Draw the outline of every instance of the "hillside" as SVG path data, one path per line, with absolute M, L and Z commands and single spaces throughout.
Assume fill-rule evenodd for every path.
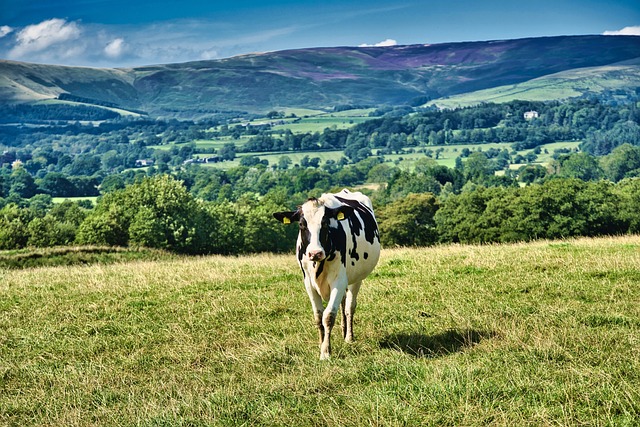
M 0 99 L 6 103 L 36 101 L 55 98 L 61 94 L 69 94 L 90 103 L 109 103 L 121 108 L 146 111 L 153 115 L 194 116 L 234 110 L 261 112 L 284 108 L 330 109 L 337 105 L 417 105 L 424 101 L 526 82 L 559 73 L 589 68 L 592 74 L 610 73 L 610 66 L 626 61 L 627 71 L 637 76 L 640 65 L 632 61 L 640 57 L 640 38 L 629 36 L 567 36 L 511 40 L 380 47 L 335 47 L 300 49 L 239 56 L 226 59 L 141 67 L 129 69 L 102 69 L 54 66 L 0 61 Z M 577 85 L 567 94 L 579 96 L 591 93 L 588 87 Z M 632 79 L 618 89 L 624 92 L 635 91 L 638 79 Z
M 426 106 L 435 105 L 441 108 L 451 108 L 464 107 L 491 102 L 501 103 L 515 100 L 536 101 L 560 100 L 579 97 L 591 97 L 602 98 L 610 100 L 623 99 L 630 93 L 637 93 L 640 86 L 640 59 L 626 62 L 598 67 L 588 67 L 569 70 L 537 78 L 521 83 L 506 85 L 452 96 L 429 101 Z

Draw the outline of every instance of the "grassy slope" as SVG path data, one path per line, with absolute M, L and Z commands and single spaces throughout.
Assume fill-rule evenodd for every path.
M 640 66 L 636 60 L 631 63 L 608 66 L 577 69 L 558 73 L 517 84 L 502 86 L 429 101 L 426 105 L 436 105 L 441 108 L 456 108 L 472 106 L 485 102 L 501 103 L 516 100 L 543 101 L 562 100 L 590 95 L 601 95 L 604 91 L 629 90 L 640 86 Z
M 0 425 L 11 425 L 277 425 L 633 425 L 640 416 L 640 340 L 640 236 L 509 245 L 467 246 L 384 250 L 378 267 L 362 288 L 356 319 L 356 343 L 347 345 L 334 334 L 334 359 L 320 363 L 308 300 L 293 256 L 207 257 L 84 267 L 62 267 L 0 272 Z

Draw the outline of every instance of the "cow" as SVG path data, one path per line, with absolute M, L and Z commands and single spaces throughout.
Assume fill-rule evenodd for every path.
M 295 211 L 277 212 L 273 213 L 274 218 L 286 224 L 298 222 L 300 231 L 297 238 L 296 255 L 303 274 L 305 287 L 312 305 L 314 318 L 319 334 L 321 360 L 329 359 L 331 352 L 330 338 L 339 306 L 342 308 L 342 333 L 346 342 L 353 342 L 353 320 L 357 303 L 357 297 L 362 281 L 371 273 L 378 261 L 380 254 L 380 238 L 377 224 L 370 199 L 359 192 L 351 192 L 345 189 L 335 194 L 322 194 L 320 198 L 310 198 Z M 327 307 L 323 307 L 323 301 L 327 301 Z

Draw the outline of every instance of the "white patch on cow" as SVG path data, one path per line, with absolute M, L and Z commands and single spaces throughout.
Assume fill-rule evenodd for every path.
M 319 251 L 325 252 L 321 244 L 320 239 L 320 232 L 322 225 L 322 220 L 325 213 L 325 206 L 314 201 L 309 201 L 302 206 L 303 217 L 306 221 L 310 236 L 309 244 L 306 249 L 304 256 L 308 261 L 315 262 L 320 260 L 309 260 L 309 254 Z

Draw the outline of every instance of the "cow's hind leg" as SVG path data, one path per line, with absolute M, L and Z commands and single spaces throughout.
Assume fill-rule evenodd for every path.
M 349 285 L 343 302 L 343 334 L 346 342 L 351 342 L 354 340 L 353 329 L 353 319 L 355 314 L 357 303 L 357 297 L 362 281 L 359 281 L 351 285 Z

